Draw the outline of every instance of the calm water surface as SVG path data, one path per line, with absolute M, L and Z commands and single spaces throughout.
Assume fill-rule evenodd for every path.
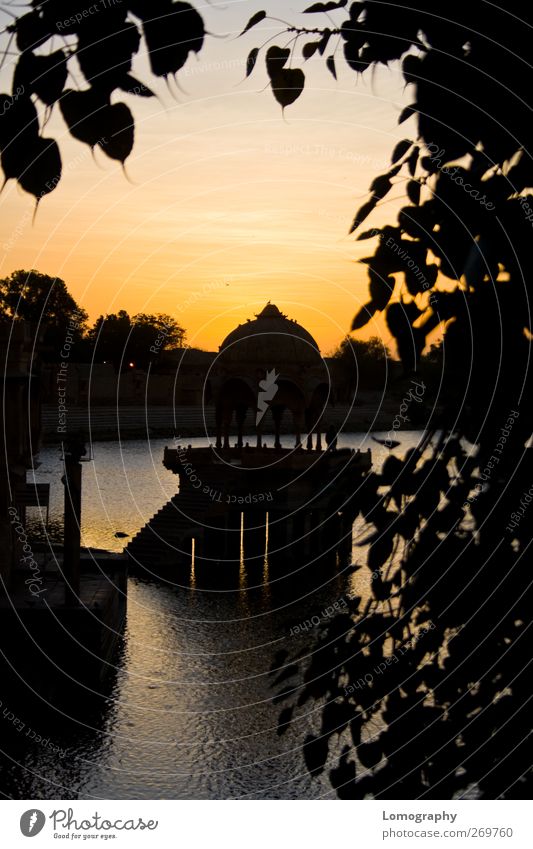
M 129 579 L 127 624 L 124 643 L 107 698 L 99 700 L 98 709 L 88 714 L 72 708 L 72 721 L 49 724 L 34 711 L 21 719 L 51 742 L 35 743 L 13 730 L 4 754 L 0 788 L 6 796 L 42 798 L 219 798 L 333 798 L 327 776 L 311 779 L 305 768 L 301 747 L 306 735 L 321 724 L 319 705 L 297 708 L 298 719 L 283 737 L 276 734 L 280 706 L 271 702 L 278 689 L 270 670 L 275 654 L 284 648 L 291 656 L 310 644 L 310 636 L 291 636 L 290 629 L 344 597 L 367 591 L 366 569 L 355 572 L 341 567 L 324 575 L 324 584 L 311 594 L 292 601 L 270 595 L 263 589 L 219 593 Z M 120 552 L 127 540 L 115 538 L 116 531 L 132 535 L 177 491 L 177 478 L 161 466 L 166 439 L 151 442 L 97 443 L 93 445 L 94 460 L 84 465 L 83 544 Z M 50 525 L 60 521 L 63 493 L 60 456 L 56 446 L 42 451 L 35 479 L 52 483 Z M 338 447 L 371 448 L 376 468 L 388 452 L 362 433 L 341 436 Z M 402 450 L 418 443 L 419 433 L 402 434 Z M 355 534 L 353 562 L 365 561 Z M 50 750 L 52 745 L 61 747 L 59 754 Z M 192 446 L 206 443 L 191 438 Z

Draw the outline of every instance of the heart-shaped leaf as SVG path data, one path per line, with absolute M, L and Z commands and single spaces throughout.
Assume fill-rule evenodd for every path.
M 42 102 L 49 106 L 58 101 L 62 95 L 63 89 L 67 79 L 67 57 L 61 49 L 50 54 L 37 56 L 30 52 L 26 52 L 21 55 L 15 70 L 13 83 L 14 87 L 21 86 L 28 95 L 33 93 L 37 95 Z
M 103 132 L 98 142 L 101 149 L 111 158 L 119 161 L 123 164 L 131 152 L 134 142 L 134 121 L 132 113 L 126 104 L 118 103 L 110 106 L 102 113 L 101 126 Z
M 0 95 L 0 147 L 3 151 L 7 148 L 12 149 L 16 147 L 22 148 L 27 144 L 31 144 L 34 139 L 38 137 L 39 131 L 39 122 L 36 108 L 30 96 L 21 92 L 12 96 L 8 94 Z
M 18 177 L 18 182 L 23 189 L 33 195 L 39 203 L 40 198 L 54 190 L 61 177 L 62 166 L 59 148 L 55 140 L 37 137 L 31 147 L 27 150 L 28 162 L 27 166 Z
M 67 90 L 59 102 L 61 111 L 70 133 L 76 139 L 93 147 L 97 144 L 104 134 L 102 114 L 109 106 L 108 98 L 104 96 L 99 92 L 91 88 L 84 91 Z
M 180 2 L 168 3 L 168 9 L 163 15 L 159 12 L 155 4 L 146 4 L 146 13 L 142 15 L 144 36 L 148 50 L 152 72 L 155 76 L 164 77 L 178 72 L 185 64 L 190 52 L 199 53 L 203 45 L 205 34 L 204 22 L 197 10 L 188 3 Z
M 301 94 L 304 88 L 305 80 L 305 75 L 301 69 L 283 69 L 272 77 L 271 83 L 273 92 L 276 99 L 283 108 L 294 103 Z

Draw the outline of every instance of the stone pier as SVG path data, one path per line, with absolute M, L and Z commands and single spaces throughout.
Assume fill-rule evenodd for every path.
M 179 491 L 133 539 L 127 547 L 131 570 L 180 583 L 187 579 L 193 559 L 195 579 L 198 585 L 237 584 L 245 569 L 247 585 L 261 583 L 267 555 L 271 580 L 279 580 L 292 574 L 301 575 L 302 567 L 316 571 L 326 560 L 334 561 L 338 553 L 348 557 L 351 550 L 351 529 L 357 510 L 357 492 L 371 466 L 371 451 L 261 448 L 249 447 L 201 448 L 180 445 L 165 449 L 163 464 L 179 477 Z

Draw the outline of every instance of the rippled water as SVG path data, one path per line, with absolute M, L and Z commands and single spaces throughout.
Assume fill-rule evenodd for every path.
M 129 578 L 127 624 L 124 645 L 107 699 L 97 698 L 95 710 L 75 709 L 72 723 L 46 719 L 34 711 L 19 718 L 51 742 L 35 742 L 14 729 L 5 750 L 0 789 L 8 796 L 42 798 L 313 798 L 333 796 L 326 776 L 311 780 L 304 765 L 301 747 L 305 736 L 320 723 L 320 707 L 308 704 L 298 709 L 298 720 L 281 738 L 276 731 L 280 707 L 271 701 L 278 690 L 269 671 L 275 654 L 284 648 L 292 655 L 312 644 L 313 634 L 291 636 L 291 629 L 339 599 L 368 588 L 365 569 L 355 573 L 341 566 L 325 574 L 325 583 L 310 595 L 290 601 L 258 590 L 221 593 L 179 588 Z M 95 443 L 93 462 L 84 465 L 83 544 L 120 551 L 125 541 L 115 537 L 116 530 L 133 535 L 177 489 L 177 478 L 162 467 L 163 439 L 146 446 L 146 442 Z M 60 520 L 62 498 L 61 465 L 57 448 L 43 450 L 35 479 L 52 483 L 51 520 Z M 338 447 L 371 447 L 376 467 L 388 452 L 362 433 L 341 436 Z M 419 433 L 402 434 L 402 450 L 417 443 Z M 354 557 L 362 562 L 361 548 L 354 547 Z M 202 444 L 202 440 L 189 440 L 192 445 Z

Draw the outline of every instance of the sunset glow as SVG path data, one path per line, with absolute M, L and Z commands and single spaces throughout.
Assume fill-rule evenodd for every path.
M 367 295 L 366 269 L 354 261 L 368 253 L 368 244 L 358 244 L 346 236 L 355 211 L 365 197 L 372 178 L 388 167 L 391 146 L 406 131 L 396 123 L 405 96 L 399 72 L 384 69 L 363 80 L 339 66 L 339 81 L 326 77 L 312 59 L 306 65 L 306 92 L 284 115 L 265 86 L 266 76 L 261 61 L 251 77 L 243 82 L 247 52 L 278 31 L 276 24 L 266 23 L 239 40 L 209 38 L 198 59 L 190 57 L 176 84 L 159 84 L 157 100 L 123 95 L 136 116 L 136 143 L 124 174 L 118 164 L 70 138 L 56 109 L 44 133 L 59 140 L 63 158 L 63 176 L 58 188 L 43 200 L 32 226 L 34 200 L 11 181 L 4 190 L 0 239 L 2 276 L 17 268 L 32 268 L 61 277 L 91 318 L 116 310 L 163 312 L 175 315 L 187 330 L 187 344 L 213 349 L 237 322 L 245 320 L 269 299 L 307 326 L 326 353 L 348 332 L 351 319 Z M 210 32 L 228 33 L 228 20 L 235 22 L 235 32 L 254 10 L 251 3 L 234 3 L 229 13 L 209 6 L 202 10 Z M 363 336 L 388 334 L 380 318 L 364 329 Z M 138 55 L 135 71 L 140 80 L 150 78 L 143 57 Z M 391 204 L 375 213 L 372 224 L 390 220 Z M 5 89 L 10 83 L 11 70 L 4 68 Z

